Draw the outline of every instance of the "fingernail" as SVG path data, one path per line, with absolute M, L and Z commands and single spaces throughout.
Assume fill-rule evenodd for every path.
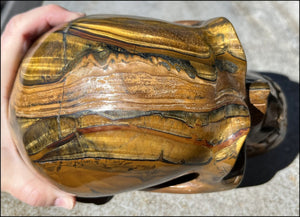
M 86 16 L 84 15 L 86 14 L 79 12 L 75 12 L 70 14 L 69 15 L 67 19 L 67 21 L 71 21 L 80 17 Z
M 54 206 L 61 207 L 62 207 L 66 209 L 70 209 L 69 210 L 73 208 L 73 201 L 71 199 L 67 198 L 57 198 L 55 201 Z
M 84 13 L 80 12 L 76 12 L 77 15 L 81 17 L 87 15 Z

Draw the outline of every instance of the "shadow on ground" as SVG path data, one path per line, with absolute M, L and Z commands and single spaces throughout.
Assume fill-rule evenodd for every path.
M 277 83 L 281 88 L 286 98 L 288 110 L 287 111 L 288 122 L 287 125 L 287 132 L 285 138 L 281 144 L 275 148 L 264 154 L 258 156 L 252 157 L 247 159 L 244 178 L 242 182 L 239 187 L 246 187 L 259 185 L 267 182 L 272 179 L 277 172 L 281 170 L 290 165 L 299 153 L 299 83 L 291 81 L 288 77 L 281 75 L 269 72 L 257 72 L 267 76 Z
M 108 196 L 106 197 L 89 198 L 77 197 L 76 196 L 76 200 L 77 202 L 88 203 L 93 203 L 97 205 L 101 205 L 105 204 L 110 201 L 113 197 L 114 196 Z

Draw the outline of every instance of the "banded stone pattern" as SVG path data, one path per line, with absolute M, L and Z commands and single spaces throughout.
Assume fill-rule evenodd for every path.
M 238 183 L 232 179 L 225 182 L 223 178 L 231 172 L 249 130 L 250 120 L 248 108 L 245 102 L 245 81 L 246 61 L 244 53 L 237 36 L 230 22 L 223 17 L 199 22 L 194 26 L 138 17 L 108 16 L 97 15 L 81 18 L 54 29 L 36 41 L 23 60 L 16 79 L 10 101 L 10 118 L 15 140 L 24 157 L 39 171 L 64 190 L 83 196 L 90 197 L 110 195 L 126 191 L 144 189 L 193 172 L 199 174 L 194 192 L 206 192 L 235 187 Z

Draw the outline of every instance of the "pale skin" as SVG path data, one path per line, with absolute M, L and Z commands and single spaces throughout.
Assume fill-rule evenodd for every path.
M 28 167 L 19 153 L 16 146 L 13 141 L 9 128 L 8 121 L 8 106 L 10 95 L 17 71 L 21 61 L 26 52 L 34 40 L 53 27 L 77 18 L 85 15 L 83 13 L 71 12 L 57 5 L 48 5 L 42 7 L 36 8 L 27 12 L 17 15 L 10 20 L 5 29 L 1 37 L 1 191 L 9 193 L 16 198 L 32 206 L 54 206 L 63 207 L 67 209 L 72 209 L 75 205 L 75 195 L 60 190 L 35 171 Z

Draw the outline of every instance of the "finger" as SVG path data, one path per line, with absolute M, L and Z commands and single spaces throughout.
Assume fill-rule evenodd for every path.
M 19 66 L 20 62 L 27 50 L 31 43 L 31 40 L 52 28 L 52 27 L 69 21 L 84 15 L 85 14 L 79 13 L 71 12 L 59 6 L 55 5 L 49 5 L 43 7 L 37 8 L 16 16 L 12 18 L 6 27 L 1 38 L 1 93 L 1 99 L 8 99 L 10 94 L 11 87 L 15 77 L 16 72 Z
M 13 150 L 13 148 L 1 148 L 1 164 L 6 166 L 1 168 L 1 177 L 5 177 L 1 179 L 1 190 L 5 191 L 9 193 L 16 198 L 30 205 L 35 206 L 57 206 L 62 207 L 68 209 L 72 209 L 75 204 L 75 196 L 64 192 L 58 189 L 51 184 L 46 180 L 40 176 L 36 176 L 29 168 L 21 159 L 16 150 Z
M 33 9 L 27 12 L 18 15 L 13 18 L 11 23 L 8 24 L 5 31 L 10 32 L 17 33 L 19 34 L 12 34 L 15 36 L 20 36 L 26 39 L 30 38 L 33 36 L 40 35 L 51 28 L 60 24 L 77 18 L 84 15 L 83 13 L 71 12 L 57 5 L 49 5 L 42 7 Z

